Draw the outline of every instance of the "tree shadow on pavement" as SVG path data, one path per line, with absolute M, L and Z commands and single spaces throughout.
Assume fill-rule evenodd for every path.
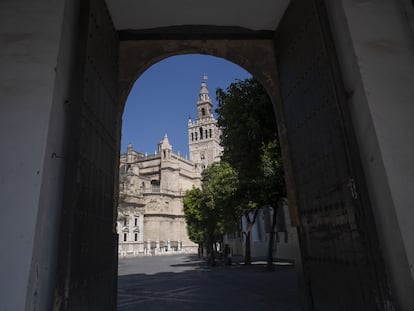
M 195 311 L 212 310 L 216 311 L 225 310 L 249 311 L 254 310 L 266 311 L 275 310 L 281 311 L 285 310 L 290 311 L 300 310 L 295 270 L 291 267 L 281 267 L 273 272 L 265 272 L 261 266 L 245 268 L 238 266 L 229 267 L 225 266 L 210 268 L 196 257 L 189 257 L 181 263 L 175 263 L 170 266 L 185 266 L 191 269 L 177 272 L 163 272 L 151 274 L 141 273 L 118 276 L 118 311 L 136 310 L 157 311 L 166 310 Z M 194 263 L 191 258 L 195 259 Z

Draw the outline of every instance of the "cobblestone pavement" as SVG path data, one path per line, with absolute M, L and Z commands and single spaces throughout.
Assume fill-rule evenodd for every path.
M 247 267 L 240 264 L 235 264 L 230 267 L 221 265 L 210 268 L 195 256 L 187 255 L 179 256 L 163 256 L 120 259 L 118 277 L 118 311 L 132 310 L 159 311 L 187 310 L 196 311 L 212 310 L 217 311 L 223 310 L 252 311 L 300 311 L 295 272 L 293 266 L 277 266 L 274 272 L 266 272 L 263 265 L 258 264 Z

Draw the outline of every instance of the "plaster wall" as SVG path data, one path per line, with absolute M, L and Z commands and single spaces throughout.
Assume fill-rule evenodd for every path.
M 412 83 L 414 79 L 414 36 L 410 29 L 408 20 L 400 1 L 360 1 L 342 0 L 340 1 L 327 1 L 341 68 L 357 138 L 360 147 L 361 157 L 379 236 L 390 278 L 394 296 L 400 310 L 414 310 L 414 269 L 414 228 L 412 224 L 414 217 L 414 210 L 412 206 L 412 189 L 414 182 L 414 146 L 413 141 L 414 125 L 412 121 L 414 90 Z
M 45 292 L 50 290 L 49 283 L 53 267 L 47 262 L 37 265 L 35 257 L 40 256 L 44 259 L 54 257 L 53 248 L 57 211 L 55 203 L 59 200 L 60 182 L 53 183 L 61 177 L 62 165 L 50 157 L 52 149 L 58 154 L 61 150 L 59 127 L 56 123 L 57 119 L 62 118 L 61 111 L 54 106 L 60 95 L 56 93 L 55 86 L 59 68 L 59 49 L 61 40 L 65 1 L 21 1 L 1 1 L 0 6 L 0 96 L 0 139 L 1 143 L 0 162 L 0 193 L 2 214 L 0 218 L 0 236 L 2 248 L 0 255 L 0 273 L 2 281 L 0 285 L 0 310 L 22 310 L 32 305 L 46 306 L 51 297 L 46 297 Z M 37 242 L 40 235 L 35 236 L 37 228 L 43 227 L 41 249 L 46 252 L 40 255 Z M 36 286 L 37 300 L 32 295 L 32 291 Z M 53 214 L 46 217 L 46 211 L 54 209 Z M 54 148 L 48 150 L 47 145 L 54 143 Z M 55 126 L 54 133 L 49 130 Z M 32 274 L 36 272 L 36 281 Z

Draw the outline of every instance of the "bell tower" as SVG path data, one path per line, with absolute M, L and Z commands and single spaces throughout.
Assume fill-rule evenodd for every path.
M 217 121 L 213 114 L 213 105 L 207 88 L 206 81 L 208 77 L 204 76 L 202 80 L 197 102 L 197 117 L 195 121 L 188 119 L 188 136 L 189 142 L 190 160 L 196 163 L 197 167 L 202 170 L 212 163 L 219 161 L 222 152 L 222 148 L 220 145 L 220 138 L 221 132 L 217 124 Z

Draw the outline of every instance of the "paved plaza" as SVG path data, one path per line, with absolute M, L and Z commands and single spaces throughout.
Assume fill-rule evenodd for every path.
M 300 311 L 295 270 L 293 266 L 285 265 L 278 265 L 273 273 L 265 271 L 263 263 L 257 263 L 249 267 L 236 263 L 229 267 L 219 263 L 217 267 L 209 267 L 195 256 L 191 255 L 162 256 L 120 259 L 118 275 L 118 311 L 132 310 L 159 311 L 187 310 L 196 311 L 213 311 L 230 310 L 245 311 Z

